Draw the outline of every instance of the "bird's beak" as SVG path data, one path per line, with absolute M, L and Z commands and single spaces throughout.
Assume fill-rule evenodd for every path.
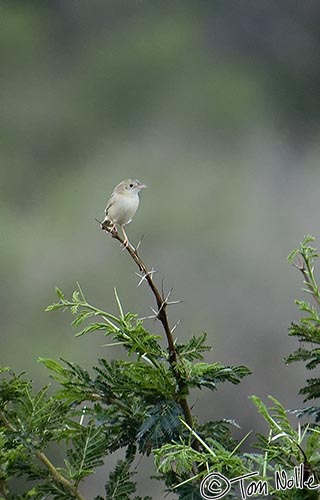
M 147 185 L 143 184 L 144 183 L 139 183 L 139 187 L 140 189 L 145 188 L 147 188 Z

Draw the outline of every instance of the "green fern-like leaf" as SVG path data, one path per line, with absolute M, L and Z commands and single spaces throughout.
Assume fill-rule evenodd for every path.
M 297 337 L 299 341 L 309 344 L 309 343 L 316 344 L 320 344 L 320 331 L 319 326 L 315 326 L 314 324 L 303 322 L 300 324 L 292 323 L 289 329 L 289 335 Z
M 58 401 L 53 397 L 47 397 L 48 385 L 34 395 L 32 387 L 28 385 L 21 392 L 19 398 L 12 402 L 12 409 L 14 413 L 12 416 L 12 423 L 18 432 L 28 435 L 30 445 L 36 448 L 43 448 L 47 442 L 53 439 L 59 439 L 63 431 L 65 419 L 69 411 L 69 406 L 63 401 Z
M 283 407 L 275 398 L 269 397 L 274 404 L 269 410 L 260 399 L 255 396 L 251 396 L 252 400 L 270 427 L 270 431 L 268 439 L 263 436 L 259 435 L 258 447 L 267 454 L 269 463 L 274 460 L 278 464 L 284 467 L 291 467 L 302 462 L 306 463 L 308 458 L 303 448 L 302 441 L 305 441 L 308 435 L 306 431 L 302 432 L 301 428 L 295 430 L 290 424 L 287 413 Z
M 202 362 L 191 365 L 188 366 L 188 372 L 182 373 L 190 387 L 206 387 L 212 390 L 215 390 L 218 383 L 226 382 L 230 382 L 234 384 L 238 384 L 244 376 L 248 376 L 251 372 L 246 366 L 225 366 L 217 362 L 217 363 L 210 364 Z
M 131 479 L 134 473 L 130 472 L 131 460 L 121 460 L 123 461 L 118 461 L 114 471 L 110 473 L 108 482 L 106 485 L 106 500 L 131 500 L 131 494 L 136 491 L 136 485 Z
M 36 500 L 41 500 L 49 496 L 54 500 L 73 500 L 74 497 L 71 496 L 69 491 L 60 484 L 56 483 L 51 480 L 49 480 L 41 484 L 36 487 L 36 491 L 38 496 L 36 496 Z
M 61 358 L 64 365 L 54 360 L 46 358 L 40 358 L 39 361 L 43 363 L 52 373 L 51 377 L 59 382 L 63 388 L 56 393 L 56 399 L 60 399 L 70 403 L 79 403 L 85 400 L 91 399 L 91 396 L 94 390 L 94 384 L 87 371 L 75 363 L 66 361 Z
M 147 413 L 146 417 L 141 426 L 138 432 L 137 437 L 139 444 L 140 451 L 149 453 L 152 448 L 157 448 L 168 442 L 177 438 L 181 429 L 181 423 L 179 417 L 182 416 L 181 406 L 174 402 L 160 401 L 151 408 Z
M 200 491 L 199 484 L 195 483 L 196 484 L 186 484 L 174 490 L 178 495 L 178 499 L 181 500 L 203 500 L 203 498 L 200 494 Z
M 123 318 L 120 324 L 120 330 L 116 333 L 115 337 L 124 344 L 123 345 L 127 350 L 130 356 L 133 353 L 138 354 L 139 358 L 143 355 L 158 360 L 167 358 L 167 353 L 161 348 L 158 342 L 161 337 L 162 336 L 150 334 L 143 326 L 141 321 L 137 320 L 136 316 L 128 312 Z
M 193 335 L 187 344 L 177 344 L 176 347 L 180 357 L 185 359 L 191 362 L 197 359 L 203 359 L 202 353 L 211 350 L 210 346 L 205 345 L 207 334 L 203 333 L 197 337 Z
M 164 396 L 169 399 L 173 399 L 175 395 L 175 381 L 170 370 L 162 364 L 156 367 L 143 362 L 136 361 L 131 363 L 127 362 L 114 360 L 108 363 L 105 359 L 99 360 L 100 367 L 94 368 L 98 374 L 97 380 L 100 384 L 107 392 L 111 392 L 119 397 L 133 395 L 137 394 L 141 397 L 147 397 L 163 399 Z
M 307 386 L 303 388 L 299 391 L 300 393 L 301 394 L 305 396 L 304 401 L 307 401 L 313 399 L 318 399 L 320 394 L 320 378 L 311 378 L 306 380 L 307 384 Z
M 206 458 L 204 454 L 191 447 L 189 443 L 179 442 L 166 443 L 160 448 L 154 450 L 156 467 L 161 472 L 165 474 L 174 469 L 176 474 L 181 477 L 187 473 L 192 472 L 194 463 L 204 463 Z
M 269 409 L 266 406 L 257 396 L 251 396 L 250 398 L 269 425 L 275 435 L 281 434 L 285 434 L 290 438 L 294 440 L 296 439 L 296 431 L 292 427 L 289 421 L 288 417 L 287 412 L 279 402 L 273 397 L 269 396 L 269 399 L 273 402 L 274 406 Z
M 84 477 L 92 473 L 93 469 L 99 466 L 103 465 L 103 459 L 106 449 L 106 441 L 105 432 L 102 426 L 97 427 L 91 422 L 86 426 L 78 426 L 81 431 L 78 435 L 74 437 L 72 447 L 67 451 L 68 465 L 68 469 L 72 478 L 79 481 Z
M 315 417 L 315 420 L 318 424 L 320 421 L 320 407 L 310 406 L 309 407 L 291 410 L 289 410 L 290 413 L 295 415 L 299 418 L 302 418 L 307 416 L 311 416 Z
M 239 425 L 235 422 L 231 420 L 220 420 L 218 421 L 208 421 L 201 425 L 197 426 L 196 430 L 200 437 L 205 441 L 213 440 L 224 444 L 224 447 L 230 450 L 234 449 L 236 445 L 236 441 L 234 439 L 231 434 L 231 426 L 239 429 Z

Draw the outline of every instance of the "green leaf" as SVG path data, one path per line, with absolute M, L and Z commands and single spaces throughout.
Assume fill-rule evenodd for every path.
M 203 453 L 198 451 L 191 447 L 189 443 L 182 443 L 174 442 L 165 444 L 159 449 L 154 450 L 155 458 L 155 465 L 159 471 L 165 474 L 169 472 L 174 468 L 174 469 L 178 476 L 185 474 L 187 472 L 192 472 L 195 463 L 203 463 L 206 461 L 206 457 Z
M 304 401 L 307 401 L 313 399 L 317 399 L 319 398 L 320 390 L 320 378 L 316 377 L 318 378 L 311 378 L 306 380 L 307 384 L 306 386 L 299 391 L 299 393 L 305 396 Z
M 177 344 L 177 351 L 181 357 L 191 362 L 197 359 L 203 359 L 202 353 L 211 350 L 211 347 L 204 344 L 206 340 L 207 334 L 203 332 L 199 337 L 192 336 L 187 344 Z
M 259 447 L 268 453 L 268 461 L 275 460 L 282 465 L 291 465 L 295 462 L 299 463 L 305 462 L 307 459 L 302 448 L 302 436 L 300 430 L 296 431 L 291 425 L 287 415 L 288 413 L 276 399 L 270 396 L 269 397 L 274 406 L 269 409 L 266 406 L 257 396 L 252 396 L 251 399 L 269 425 L 270 429 L 269 439 L 267 439 L 260 435 L 259 438 Z
M 230 382 L 234 384 L 238 384 L 244 376 L 251 374 L 251 372 L 246 366 L 225 366 L 217 362 L 212 364 L 201 362 L 193 365 L 189 365 L 188 369 L 188 373 L 182 370 L 182 376 L 186 377 L 186 381 L 190 387 L 196 386 L 199 387 L 204 386 L 212 390 L 215 390 L 218 383 L 226 382 Z
M 96 314 L 92 311 L 88 311 L 84 310 L 85 311 L 81 311 L 77 316 L 71 323 L 73 327 L 77 327 L 81 325 L 84 321 L 90 318 Z
M 78 426 L 79 432 L 72 440 L 72 447 L 67 452 L 68 463 L 70 467 L 72 478 L 78 481 L 91 474 L 96 467 L 103 465 L 103 460 L 106 450 L 106 442 L 105 431 L 102 426 L 95 426 L 92 421 L 86 426 Z
M 50 305 L 45 308 L 44 311 L 47 312 L 57 310 L 63 308 L 61 307 L 66 307 L 63 304 L 59 303 L 54 303 Z
M 57 295 L 63 302 L 66 299 L 64 294 L 56 285 L 55 290 Z
M 197 483 L 195 484 L 186 484 L 176 489 L 174 493 L 178 493 L 179 497 L 179 500 L 203 500 L 203 498 L 200 493 L 199 484 Z
M 105 323 L 100 323 L 96 322 L 98 323 L 92 323 L 77 333 L 76 336 L 77 337 L 99 330 L 106 330 L 108 329 L 108 325 Z
M 287 259 L 288 263 L 293 263 L 297 255 L 298 255 L 300 251 L 297 247 L 296 249 L 292 250 L 288 256 Z
M 146 417 L 141 426 L 137 434 L 137 439 L 139 443 L 139 447 L 140 451 L 149 453 L 151 448 L 158 448 L 167 442 L 178 438 L 181 431 L 181 425 L 180 418 L 182 415 L 182 407 L 175 402 L 160 401 L 148 410 Z
M 77 315 L 79 310 L 79 304 L 77 303 L 73 305 L 71 305 L 70 310 L 73 315 Z
M 110 363 L 103 359 L 98 361 L 101 367 L 94 368 L 98 374 L 98 382 L 105 385 L 107 391 L 111 391 L 120 398 L 124 396 L 135 395 L 141 397 L 152 398 L 154 402 L 157 398 L 162 399 L 167 398 L 171 400 L 175 398 L 176 388 L 176 382 L 171 371 L 163 365 L 155 367 L 140 361 L 128 362 L 114 360 Z
M 129 355 L 135 353 L 140 357 L 144 355 L 154 361 L 164 359 L 167 357 L 167 352 L 163 350 L 159 344 L 160 335 L 154 335 L 145 330 L 141 321 L 136 320 L 136 315 L 126 314 L 120 325 L 121 326 L 120 330 L 115 333 L 114 337 L 123 343 L 123 345 L 127 350 Z
M 66 370 L 61 364 L 54 360 L 49 358 L 45 358 L 39 357 L 37 362 L 41 362 L 45 367 L 59 375 L 65 375 Z
M 136 487 L 135 483 L 131 481 L 133 474 L 134 473 L 130 472 L 131 460 L 119 460 L 113 472 L 110 473 L 108 482 L 106 485 L 106 500 L 131 500 L 131 494 L 136 491 Z

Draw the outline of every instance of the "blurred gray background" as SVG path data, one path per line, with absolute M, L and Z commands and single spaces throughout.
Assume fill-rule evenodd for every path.
M 170 310 L 171 323 L 183 319 L 176 333 L 181 341 L 205 330 L 213 349 L 206 359 L 227 364 L 246 364 L 255 372 L 239 386 L 221 386 L 219 392 L 197 391 L 189 399 L 199 419 L 235 418 L 240 425 L 239 437 L 266 429 L 247 397 L 253 393 L 265 399 L 271 393 L 288 408 L 303 404 L 297 393 L 306 375 L 301 365 L 284 366 L 283 358 L 297 346 L 287 335 L 288 324 L 300 317 L 293 300 L 301 295 L 299 273 L 286 263 L 286 256 L 309 231 L 319 237 L 320 151 L 320 5 L 318 1 L 190 0 L 179 1 L 107 0 L 1 1 L 0 5 L 1 109 L 1 199 L 1 290 L 1 364 L 11 366 L 18 372 L 25 369 L 38 387 L 48 382 L 48 374 L 37 361 L 38 356 L 71 359 L 90 369 L 99 357 L 123 356 L 119 349 L 101 347 L 107 340 L 97 333 L 76 340 L 68 313 L 44 313 L 44 307 L 55 300 L 54 285 L 71 294 L 79 280 L 89 301 L 111 312 L 116 312 L 113 287 L 117 288 L 125 309 L 146 316 L 154 302 L 145 284 L 138 288 L 135 267 L 116 242 L 102 233 L 93 218 L 102 218 L 105 204 L 114 186 L 125 177 L 138 178 L 149 186 L 142 194 L 140 208 L 127 232 L 134 245 L 144 235 L 141 253 L 147 264 L 160 270 L 156 278 L 174 291 L 172 297 L 184 301 Z M 143 460 L 140 493 L 163 499 L 162 485 L 147 480 L 151 460 Z M 106 470 L 101 470 L 87 486 L 88 499 L 102 492 Z M 151 320 L 145 324 L 152 332 L 161 332 L 160 326 Z M 106 468 L 113 468 L 116 457 L 108 457 Z

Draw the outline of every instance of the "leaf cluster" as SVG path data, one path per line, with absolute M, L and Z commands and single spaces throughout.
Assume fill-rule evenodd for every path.
M 48 395 L 52 389 L 47 386 L 38 393 L 34 393 L 31 382 L 20 376 L 5 372 L 2 381 L 1 391 L 2 399 L 1 428 L 8 452 L 2 461 L 5 472 L 2 479 L 7 487 L 9 477 L 19 474 L 37 482 L 26 494 L 35 496 L 50 495 L 54 498 L 82 498 L 79 488 L 82 481 L 104 463 L 104 458 L 117 450 L 123 450 L 126 458 L 119 462 L 106 483 L 106 498 L 124 500 L 133 498 L 135 487 L 130 467 L 137 453 L 150 454 L 156 450 L 160 461 L 167 455 L 168 447 L 185 443 L 190 449 L 189 465 L 181 476 L 182 469 L 174 474 L 166 470 L 166 484 L 172 488 L 195 467 L 205 462 L 207 452 L 203 449 L 200 441 L 194 446 L 195 438 L 190 436 L 190 430 L 183 424 L 184 410 L 184 401 L 191 389 L 204 387 L 215 391 L 222 382 L 237 383 L 251 372 L 244 366 L 225 366 L 220 363 L 205 363 L 203 355 L 210 348 L 205 345 L 206 335 L 194 336 L 184 344 L 176 344 L 177 359 L 173 364 L 168 353 L 161 345 L 159 337 L 148 332 L 141 321 L 133 314 L 124 312 L 118 296 L 115 292 L 119 315 L 115 316 L 88 303 L 80 287 L 68 298 L 57 288 L 58 301 L 46 310 L 70 310 L 74 318 L 71 325 L 77 330 L 76 335 L 84 335 L 99 331 L 111 339 L 110 348 L 115 344 L 122 346 L 127 358 L 108 361 L 102 357 L 92 369 L 92 373 L 72 361 L 39 358 L 59 386 L 54 394 Z M 224 449 L 230 456 L 232 439 L 229 422 L 219 421 L 200 425 L 195 422 L 195 429 L 199 431 L 200 440 L 206 439 L 218 449 L 221 456 Z M 66 450 L 63 464 L 53 465 L 46 455 L 48 449 L 55 441 Z M 7 493 L 5 498 L 10 498 L 11 493 Z
M 149 332 L 135 314 L 125 312 L 115 289 L 118 316 L 89 304 L 79 285 L 70 298 L 57 288 L 58 300 L 46 310 L 69 310 L 74 317 L 72 324 L 77 336 L 100 332 L 111 340 L 105 347 L 122 346 L 125 354 L 122 359 L 99 359 L 89 372 L 75 362 L 64 360 L 40 359 L 58 385 L 54 393 L 50 385 L 36 392 L 24 373 L 17 375 L 5 367 L 0 372 L 0 500 L 42 499 L 48 497 L 59 500 L 84 500 L 81 490 L 82 482 L 104 464 L 105 459 L 116 451 L 124 454 L 106 480 L 104 497 L 99 495 L 93 500 L 152 500 L 148 497 L 136 496 L 133 466 L 139 454 L 153 455 L 158 479 L 163 480 L 168 491 L 173 492 L 179 500 L 200 500 L 200 481 L 211 472 L 219 472 L 230 479 L 256 470 L 260 479 L 269 481 L 272 495 L 278 500 L 315 500 L 314 492 L 286 491 L 276 492 L 269 480 L 274 471 L 303 463 L 307 474 L 313 474 L 320 483 L 320 454 L 319 409 L 317 405 L 288 413 L 278 400 L 270 397 L 272 405 L 269 409 L 258 396 L 251 396 L 252 401 L 268 426 L 268 435 L 258 435 L 255 453 L 242 453 L 241 448 L 248 435 L 238 442 L 232 435 L 232 428 L 236 423 L 229 420 L 216 420 L 200 423 L 191 415 L 187 400 L 192 390 L 205 388 L 214 391 L 223 383 L 239 384 L 251 371 L 245 366 L 226 366 L 218 362 L 206 363 L 204 356 L 211 349 L 206 343 L 206 334 L 193 336 L 184 343 L 169 342 L 168 333 L 169 325 L 165 326 L 169 349 L 163 348 L 160 337 Z M 299 324 L 292 324 L 288 334 L 299 339 L 300 344 L 297 350 L 287 358 L 286 362 L 303 361 L 309 370 L 315 370 L 320 362 L 319 334 L 320 318 L 320 295 L 314 271 L 314 264 L 319 256 L 317 250 L 309 245 L 313 238 L 308 236 L 288 258 L 303 273 L 304 289 L 315 302 L 296 301 L 304 315 Z M 319 377 L 307 379 L 307 385 L 300 390 L 307 400 L 318 400 L 320 393 Z M 12 479 L 19 477 L 33 481 L 31 487 L 25 487 L 25 492 L 18 495 L 11 491 Z M 293 412 L 298 416 L 314 416 L 316 423 L 294 426 L 290 422 Z M 54 464 L 49 457 L 52 444 L 58 444 L 63 451 L 61 463 Z M 234 486 L 225 498 L 231 500 L 239 497 Z M 163 302 L 158 311 L 158 319 L 167 303 Z
M 296 303 L 303 314 L 299 324 L 292 323 L 289 330 L 289 335 L 296 338 L 299 342 L 298 348 L 285 359 L 287 363 L 302 361 L 308 370 L 315 371 L 320 364 L 320 292 L 315 272 L 315 264 L 319 258 L 319 254 L 317 249 L 309 244 L 315 240 L 308 234 L 300 244 L 300 247 L 296 249 L 289 255 L 288 260 L 297 268 L 301 271 L 303 278 L 303 291 L 308 294 L 313 302 L 302 300 L 296 300 Z M 320 395 L 320 376 L 315 376 L 307 379 L 306 384 L 299 392 L 304 396 L 304 401 L 315 400 L 319 401 Z M 300 411 L 299 415 L 314 415 L 316 422 L 320 422 L 320 408 L 319 403 Z
M 307 425 L 303 426 L 299 423 L 298 428 L 293 427 L 289 419 L 288 413 L 278 400 L 271 396 L 269 398 L 273 405 L 269 408 L 256 396 L 251 396 L 252 401 L 261 415 L 268 424 L 269 430 L 267 437 L 261 434 L 258 435 L 258 439 L 256 447 L 264 453 L 260 454 L 248 456 L 258 467 L 260 471 L 261 477 L 267 480 L 274 477 L 274 472 L 278 470 L 288 470 L 293 471 L 296 466 L 303 464 L 305 472 L 308 476 L 312 474 L 317 482 L 320 482 L 320 433 L 316 426 Z M 288 498 L 299 499 L 299 494 L 295 491 L 290 493 L 286 492 L 281 493 L 275 492 L 280 498 Z M 312 493 L 310 490 L 307 497 L 311 500 L 317 498 L 317 492 Z M 270 483 L 270 490 L 275 495 L 273 480 Z
M 8 480 L 13 476 L 21 476 L 36 481 L 37 485 L 28 491 L 28 498 L 41 498 L 44 492 L 52 494 L 54 498 L 82 498 L 77 493 L 77 486 L 81 479 L 92 473 L 94 467 L 102 464 L 102 458 L 105 452 L 105 438 L 97 439 L 97 432 L 101 435 L 101 431 L 92 423 L 90 428 L 79 425 L 73 420 L 74 414 L 73 409 L 67 401 L 59 400 L 53 395 L 49 395 L 49 385 L 38 392 L 34 391 L 31 381 L 27 380 L 21 375 L 16 375 L 10 370 L 0 380 L 0 432 L 1 440 L 0 465 L 0 474 L 4 498 L 16 498 L 8 490 Z M 55 467 L 44 453 L 51 443 L 58 443 L 66 448 L 66 456 L 70 459 L 65 461 L 65 467 Z

